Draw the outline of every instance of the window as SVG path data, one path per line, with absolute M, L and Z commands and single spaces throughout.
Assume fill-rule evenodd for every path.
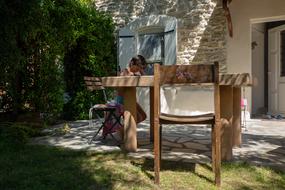
M 135 55 L 140 54 L 144 56 L 149 64 L 150 67 L 153 63 L 160 63 L 165 65 L 169 65 L 176 64 L 176 57 L 177 29 L 176 31 L 177 23 L 177 18 L 163 15 L 149 15 L 151 16 L 142 17 L 138 18 L 119 30 L 118 43 L 118 63 L 121 69 L 126 68 L 130 59 Z
M 281 54 L 280 63 L 280 75 L 281 77 L 285 77 L 285 31 L 281 31 L 281 45 L 280 43 L 281 47 L 280 54 Z
M 148 63 L 152 64 L 153 63 L 159 63 L 163 64 L 164 60 L 164 52 L 165 48 L 164 39 L 164 27 L 154 26 L 146 26 L 148 27 L 144 27 L 140 28 L 137 34 L 137 54 L 140 54 L 144 56 L 147 62 Z
M 161 63 L 161 65 L 164 61 L 164 33 L 150 33 L 148 34 L 139 34 L 138 39 L 138 54 L 144 55 L 145 58 L 148 63 Z

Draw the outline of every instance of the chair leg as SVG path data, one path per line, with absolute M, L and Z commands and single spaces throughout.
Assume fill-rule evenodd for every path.
M 97 131 L 88 142 L 88 144 L 91 144 L 92 142 L 96 137 L 102 129 L 104 127 L 103 123 Z
M 215 128 L 214 124 L 212 124 L 211 135 L 211 139 L 212 151 L 211 149 L 212 157 L 212 171 L 215 172 L 215 163 L 216 153 L 215 138 L 215 134 L 214 136 L 215 132 Z
M 159 184 L 160 182 L 160 173 L 159 175 L 160 171 L 160 137 L 161 139 L 160 132 L 160 124 L 158 122 L 154 122 L 154 174 L 155 174 L 154 178 L 155 178 L 154 180 L 155 184 Z
M 111 112 L 110 115 L 111 116 L 107 119 L 111 119 L 112 117 L 116 120 L 115 121 L 110 128 L 110 130 L 109 128 L 107 134 L 110 134 L 113 139 L 119 144 L 121 143 L 116 139 L 112 133 L 113 128 L 118 124 L 122 127 L 123 127 L 120 121 L 121 117 L 115 116 L 117 115 L 113 112 Z
M 88 144 L 91 144 L 92 142 L 103 128 L 105 125 L 105 121 L 103 121 L 101 126 L 100 127 L 97 131 L 88 142 Z M 90 114 L 89 112 L 89 117 L 91 124 L 92 122 L 92 113 Z M 98 120 L 100 120 L 100 118 L 97 111 L 96 113 L 95 111 L 95 114 Z M 109 113 L 107 120 L 111 118 Z M 90 126 L 90 123 L 89 124 Z
M 221 184 L 221 135 L 220 131 L 221 127 L 221 123 L 219 122 L 218 121 L 215 125 L 214 135 L 215 143 L 215 175 L 215 184 L 218 186 L 222 185 Z
M 90 108 L 89 111 L 89 126 L 90 128 L 93 127 L 92 118 L 92 114 L 93 108 Z
M 160 136 L 159 140 L 160 138 L 160 145 L 159 149 L 160 147 L 160 152 L 159 156 L 160 162 L 161 164 L 162 154 L 162 125 L 161 124 L 159 130 L 160 128 L 160 134 L 159 132 Z

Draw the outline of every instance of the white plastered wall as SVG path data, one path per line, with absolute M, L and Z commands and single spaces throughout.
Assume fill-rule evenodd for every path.
M 283 20 L 285 19 L 285 0 L 233 0 L 230 5 L 230 9 L 232 17 L 234 35 L 233 38 L 228 37 L 227 46 L 227 63 L 228 73 L 238 73 L 245 72 L 252 73 L 251 56 L 251 24 L 265 22 Z M 249 108 L 251 108 L 251 89 L 246 87 L 246 97 L 249 103 Z

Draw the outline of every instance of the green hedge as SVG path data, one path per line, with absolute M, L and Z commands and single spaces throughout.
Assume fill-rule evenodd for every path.
M 92 102 L 98 101 L 101 97 L 86 91 L 83 80 L 83 75 L 94 75 L 99 76 L 108 75 L 114 72 L 116 63 L 115 55 L 114 36 L 114 26 L 110 17 L 95 10 L 87 1 L 53 0 L 0 0 L 0 20 L 2 29 L 0 31 L 0 58 L 1 69 L 0 87 L 2 86 L 7 92 L 1 99 L 0 103 L 1 109 L 7 111 L 11 110 L 16 115 L 21 111 L 30 111 L 42 113 L 46 120 L 53 120 L 61 115 L 69 116 L 70 119 L 75 118 L 86 118 L 86 111 Z M 64 102 L 64 93 L 70 96 L 69 102 Z M 63 115 L 63 108 L 65 112 Z

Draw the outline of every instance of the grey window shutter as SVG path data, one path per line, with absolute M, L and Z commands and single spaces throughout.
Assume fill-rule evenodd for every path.
M 168 18 L 165 24 L 165 32 L 164 30 L 165 36 L 164 42 L 165 44 L 165 59 L 164 61 L 165 65 L 171 65 L 176 64 L 176 56 L 177 49 L 176 51 L 177 43 L 176 41 L 177 37 L 176 35 L 177 31 L 177 22 L 176 18 Z
M 164 55 L 165 53 L 165 57 L 164 64 L 167 65 L 171 65 L 176 64 L 176 33 L 175 29 L 171 29 L 173 30 L 165 31 L 164 38 L 165 48 Z
M 119 31 L 118 42 L 118 62 L 121 69 L 122 69 L 126 68 L 131 57 L 135 56 L 136 52 L 135 45 L 135 37 L 134 33 L 127 28 L 123 28 Z

